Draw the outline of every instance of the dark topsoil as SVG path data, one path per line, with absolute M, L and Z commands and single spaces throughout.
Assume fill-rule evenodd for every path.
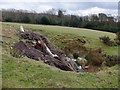
M 52 66 L 54 66 L 61 69 L 61 70 L 70 71 L 74 71 L 74 69 L 70 66 L 69 62 L 66 61 L 65 54 L 64 55 L 63 51 L 56 49 L 56 47 L 49 42 L 44 36 L 37 33 L 33 33 L 32 31 L 27 31 L 23 32 L 20 32 L 19 35 L 21 39 L 20 42 L 16 43 L 14 47 L 14 49 L 18 50 L 20 55 L 21 52 L 23 55 L 28 57 L 29 58 L 34 59 L 40 61 L 38 60 L 42 60 L 43 62 Z M 47 51 L 45 46 L 44 43 L 45 43 L 48 48 L 49 48 L 52 53 L 57 55 L 59 57 L 54 57 L 50 55 Z M 33 41 L 35 42 L 40 41 L 41 43 L 41 45 L 40 48 L 38 43 L 35 45 L 33 42 Z

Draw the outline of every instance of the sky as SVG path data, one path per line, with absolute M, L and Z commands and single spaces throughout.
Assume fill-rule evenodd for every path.
M 20 10 L 19 9 L 29 10 L 33 10 L 39 13 L 45 12 L 53 8 L 57 10 L 59 9 L 63 9 L 66 10 L 65 14 L 71 14 L 83 16 L 86 15 L 94 14 L 103 13 L 107 14 L 116 15 L 118 14 L 118 4 L 119 0 L 57 0 L 59 1 L 55 0 L 25 0 L 27 1 L 23 0 L 0 0 L 0 9 L 8 9 L 12 8 Z

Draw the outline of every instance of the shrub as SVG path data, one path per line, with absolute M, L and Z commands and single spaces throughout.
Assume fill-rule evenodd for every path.
M 120 57 L 119 57 L 116 55 L 107 55 L 105 60 L 105 64 L 110 67 L 115 65 L 119 63 Z
M 102 50 L 100 48 L 95 50 L 90 50 L 87 55 L 86 58 L 88 60 L 88 64 L 90 64 L 98 66 L 102 65 L 102 64 L 105 60 L 104 54 Z
M 70 56 L 68 55 L 69 58 L 71 56 L 72 53 L 73 57 L 73 58 L 77 58 L 79 56 L 83 55 L 86 50 L 86 48 L 83 43 L 76 41 L 72 40 L 74 41 L 72 41 L 68 43 L 67 44 L 65 48 L 64 49 L 67 54 L 71 54 L 70 55 Z
M 116 35 L 117 36 L 116 38 L 116 42 L 119 46 L 120 44 L 120 32 L 117 32 Z
M 103 36 L 105 37 L 101 37 L 98 39 L 102 40 L 103 43 L 109 46 L 115 46 L 116 45 L 113 41 L 112 42 L 108 36 Z
M 117 32 L 116 35 L 118 40 L 120 41 L 120 32 Z
M 85 37 L 86 36 L 74 36 L 71 34 L 68 34 L 64 35 L 57 35 L 54 40 L 56 41 L 54 42 L 60 43 L 65 46 L 63 47 L 65 48 L 63 48 L 67 56 L 73 58 L 77 59 L 78 55 L 79 57 L 83 56 L 84 53 L 86 49 L 87 48 L 83 45 L 86 45 L 84 44 L 88 42 L 87 41 Z

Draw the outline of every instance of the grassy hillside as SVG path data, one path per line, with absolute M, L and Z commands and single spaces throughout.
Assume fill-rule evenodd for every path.
M 89 40 L 92 42 L 86 47 L 91 48 L 96 48 L 100 47 L 104 49 L 107 53 L 108 54 L 118 54 L 118 50 L 117 47 L 110 47 L 105 45 L 100 42 L 99 37 L 102 36 L 106 35 L 113 39 L 115 38 L 115 34 L 113 33 L 103 32 L 85 29 L 73 28 L 68 27 L 52 26 L 40 25 L 28 24 L 8 23 L 3 23 L 3 27 L 2 29 L 3 31 L 2 36 L 4 44 L 3 42 L 2 46 L 2 69 L 3 69 L 2 73 L 3 81 L 2 79 L 3 87 L 6 88 L 23 88 L 27 87 L 32 88 L 32 87 L 37 88 L 52 88 L 50 87 L 59 88 L 117 88 L 118 86 L 118 65 L 115 66 L 110 68 L 105 68 L 101 71 L 96 73 L 80 73 L 65 71 L 60 70 L 56 68 L 45 64 L 41 61 L 36 61 L 31 59 L 25 58 L 27 57 L 21 58 L 16 58 L 11 56 L 9 52 L 9 44 L 7 43 L 14 43 L 18 41 L 19 41 L 19 39 L 15 33 L 18 29 L 19 31 L 19 26 L 22 24 L 26 31 L 28 29 L 35 31 L 36 32 L 40 32 L 40 33 L 45 35 L 50 41 L 54 43 L 53 38 L 57 35 L 60 34 L 71 34 L 74 36 L 84 36 Z M 55 43 L 57 45 L 60 47 L 62 47 L 62 46 Z
M 20 25 L 22 25 L 25 29 L 30 30 L 37 31 L 35 32 L 40 32 L 42 34 L 46 35 L 51 42 L 53 42 L 53 39 L 56 35 L 61 34 L 71 34 L 73 36 L 84 36 L 88 39 L 90 43 L 85 45 L 87 46 L 85 47 L 92 48 L 98 48 L 100 47 L 108 53 L 106 54 L 117 55 L 118 53 L 118 47 L 116 46 L 110 47 L 106 45 L 103 44 L 99 39 L 99 37 L 105 36 L 109 36 L 112 39 L 116 38 L 116 35 L 114 33 L 106 32 L 92 30 L 88 29 L 78 28 L 64 27 L 60 26 L 56 26 L 42 25 L 28 24 L 12 23 L 3 23 L 4 26 L 3 25 L 3 29 L 5 27 L 8 27 L 10 25 L 13 27 L 10 27 L 18 30 Z M 57 46 L 61 46 L 63 45 L 59 45 Z
M 3 83 L 3 87 L 6 88 L 18 88 L 16 87 L 22 88 L 26 87 L 27 88 L 50 88 L 54 87 L 59 88 L 99 88 L 117 88 L 118 86 L 118 66 L 115 66 L 111 68 L 108 68 L 103 71 L 101 71 L 97 73 L 78 73 L 66 71 L 63 71 L 51 66 L 44 64 L 41 60 L 40 62 L 32 60 L 27 58 L 23 58 L 21 59 L 15 58 L 9 55 L 3 54 Z

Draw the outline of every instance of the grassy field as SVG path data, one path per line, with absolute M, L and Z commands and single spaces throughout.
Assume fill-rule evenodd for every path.
M 56 35 L 61 34 L 70 34 L 74 36 L 84 36 L 92 43 L 88 43 L 90 44 L 86 46 L 89 48 L 98 48 L 100 47 L 107 52 L 107 54 L 117 55 L 118 53 L 118 48 L 116 47 L 110 47 L 103 44 L 102 43 L 99 39 L 99 37 L 107 35 L 108 36 L 112 39 L 113 39 L 117 36 L 113 33 L 104 32 L 92 30 L 79 28 L 64 27 L 58 26 L 36 25 L 32 24 L 9 23 L 3 23 L 2 29 L 3 33 L 2 34 L 3 38 L 2 51 L 2 84 L 3 88 L 28 88 L 26 87 L 33 88 L 53 88 L 51 87 L 58 88 L 118 88 L 118 65 L 115 66 L 110 68 L 105 68 L 101 71 L 96 73 L 80 73 L 65 71 L 60 70 L 56 68 L 45 64 L 41 61 L 36 61 L 31 59 L 25 58 L 27 57 L 21 58 L 16 58 L 11 56 L 9 52 L 9 47 L 8 43 L 14 43 L 18 41 L 19 41 L 19 39 L 15 33 L 18 29 L 19 31 L 19 26 L 22 25 L 25 29 L 26 30 L 32 30 L 35 32 L 39 32 L 44 35 L 52 42 L 56 44 L 60 48 L 62 48 L 62 46 L 54 42 L 53 39 Z

